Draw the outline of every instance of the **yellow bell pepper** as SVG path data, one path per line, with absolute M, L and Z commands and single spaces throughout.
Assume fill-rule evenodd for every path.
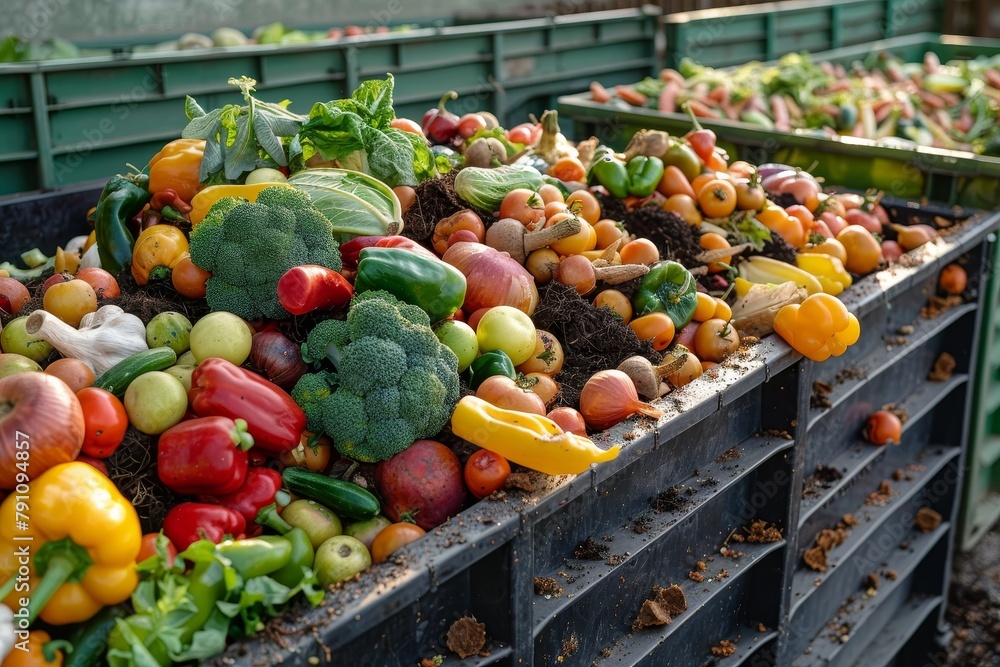
M 188 239 L 180 229 L 169 224 L 156 224 L 142 231 L 136 239 L 131 260 L 131 272 L 138 285 L 145 285 L 152 281 L 164 280 L 170 277 L 171 271 L 188 253 L 190 249 Z
M 121 603 L 130 597 L 138 582 L 135 561 L 141 543 L 141 528 L 135 508 L 120 493 L 110 480 L 88 464 L 74 461 L 51 467 L 28 484 L 27 493 L 12 491 L 0 505 L 0 598 L 15 611 L 26 605 L 21 601 L 26 597 L 30 623 L 37 617 L 52 625 L 63 625 L 88 620 L 104 606 Z
M 762 256 L 753 256 L 740 262 L 738 267 L 739 277 L 753 283 L 762 283 L 781 284 L 787 282 L 793 282 L 797 285 L 806 289 L 808 294 L 811 295 L 823 292 L 820 282 L 811 274 L 797 267 L 782 261 Z
M 275 186 L 292 187 L 284 183 L 259 183 L 248 185 L 219 185 L 207 187 L 199 192 L 190 202 L 192 209 L 190 213 L 190 219 L 193 226 L 201 222 L 215 203 L 224 197 L 240 197 L 254 203 L 260 192 L 266 188 Z
M 80 254 L 67 252 L 60 246 L 56 250 L 54 261 L 54 270 L 56 274 L 68 273 L 74 275 L 78 272 L 81 262 L 81 258 Z
M 819 281 L 825 294 L 836 296 L 852 284 L 852 277 L 845 269 L 841 260 L 833 256 L 825 254 L 799 254 L 796 258 L 797 267 L 815 276 Z
M 621 448 L 617 445 L 607 450 L 600 449 L 588 438 L 565 432 L 553 421 L 543 416 L 499 408 L 475 396 L 466 396 L 460 400 L 452 414 L 451 425 L 454 434 L 480 447 L 491 451 L 521 465 L 549 475 L 578 474 L 588 469 L 591 464 L 613 460 L 618 456 Z
M 149 162 L 149 192 L 154 194 L 172 188 L 184 202 L 190 202 L 200 188 L 200 170 L 206 144 L 205 140 L 189 139 L 178 139 L 165 145 Z
M 786 305 L 780 309 L 774 320 L 774 330 L 794 349 L 813 361 L 822 362 L 832 356 L 839 356 L 858 340 L 860 335 L 860 325 L 856 317 L 836 297 L 823 293 L 808 296 L 801 304 Z

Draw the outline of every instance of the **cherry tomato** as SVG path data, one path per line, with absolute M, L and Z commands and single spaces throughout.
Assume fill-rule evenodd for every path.
M 525 374 L 525 379 L 533 383 L 528 389 L 540 397 L 547 408 L 554 400 L 558 394 L 560 389 L 559 383 L 555 381 L 551 375 L 539 372 Z
M 24 304 L 31 300 L 31 295 L 27 288 L 19 281 L 13 278 L 7 277 L 0 277 L 0 310 L 16 315 L 19 313 Z
M 697 305 L 692 320 L 696 322 L 704 322 L 713 318 L 717 309 L 716 299 L 708 294 L 703 292 L 696 293 L 697 301 Z
M 735 182 L 737 208 L 744 210 L 750 210 L 759 211 L 763 209 L 766 202 L 766 196 L 762 187 L 757 183 L 751 184 L 750 179 L 740 179 Z
M 593 194 L 586 190 L 577 190 L 570 194 L 565 201 L 570 210 L 574 210 L 574 203 L 579 202 L 577 215 L 585 220 L 592 225 L 599 221 L 601 216 L 601 209 L 598 200 Z
M 370 551 L 373 563 L 383 562 L 393 553 L 403 547 L 415 541 L 426 534 L 425 530 L 414 524 L 406 522 L 399 522 L 388 526 L 378 533 L 372 542 Z
M 109 272 L 103 269 L 96 267 L 88 267 L 80 270 L 75 277 L 88 283 L 94 290 L 98 298 L 114 298 L 120 296 L 120 288 L 114 276 Z
M 486 120 L 478 114 L 474 113 L 469 113 L 462 116 L 458 122 L 458 133 L 463 139 L 467 139 L 471 137 L 479 131 L 486 129 L 487 125 Z
M 674 338 L 675 334 L 675 326 L 672 319 L 663 312 L 654 312 L 631 320 L 628 324 L 635 332 L 639 340 L 650 340 L 654 348 L 659 351 L 666 349 Z
M 175 290 L 184 297 L 195 299 L 205 298 L 206 292 L 206 283 L 211 274 L 196 266 L 188 256 L 181 259 L 171 272 L 171 281 Z
M 583 182 L 586 177 L 586 169 L 579 159 L 572 157 L 565 157 L 560 159 L 552 165 L 548 172 L 549 175 L 564 182 Z
M 706 183 L 699 192 L 697 199 L 703 213 L 710 218 L 723 218 L 728 216 L 735 210 L 737 202 L 735 188 L 731 182 L 717 179 Z
M 95 387 L 87 387 L 76 393 L 83 410 L 85 426 L 85 436 L 81 451 L 86 455 L 101 459 L 110 457 L 122 442 L 129 424 L 127 414 L 121 401 L 111 392 Z
M 559 407 L 550 411 L 546 416 L 557 424 L 564 432 L 571 433 L 586 437 L 586 423 L 581 413 L 574 408 L 566 407 Z
M 714 318 L 721 319 L 728 322 L 732 319 L 732 310 L 728 303 L 720 298 L 716 298 L 716 309 L 713 315 Z
M 968 278 L 966 270 L 958 264 L 950 264 L 941 271 L 939 278 L 939 287 L 948 294 L 953 295 L 960 295 L 965 291 L 967 284 Z
M 390 121 L 390 126 L 403 131 L 412 133 L 423 137 L 424 134 L 420 124 L 410 119 L 397 117 Z
M 553 202 L 564 202 L 564 196 L 561 190 L 554 185 L 548 183 L 543 185 L 538 189 L 538 193 L 541 197 L 545 205 Z
M 702 323 L 698 328 L 695 334 L 695 351 L 699 358 L 719 363 L 738 349 L 740 342 L 739 336 L 735 328 L 727 321 L 720 319 L 712 318 Z
M 622 223 L 608 219 L 601 219 L 593 226 L 597 235 L 597 248 L 605 249 L 620 239 L 624 235 L 625 231 Z
M 147 533 L 142 536 L 140 550 L 136 557 L 136 563 L 140 563 L 148 558 L 157 555 L 156 546 L 157 539 L 161 537 L 161 533 Z M 167 567 L 171 567 L 177 554 L 176 548 L 169 539 L 163 536 L 165 542 L 166 562 Z
M 664 363 L 672 361 L 670 360 L 684 358 L 683 365 L 677 370 L 669 374 L 665 378 L 674 387 L 682 387 L 701 376 L 704 371 L 701 362 L 696 355 L 684 346 L 677 345 L 672 352 L 664 357 Z
M 400 202 L 402 213 L 406 213 L 416 201 L 416 193 L 414 187 L 403 185 L 393 187 L 393 190 Z
M 43 308 L 50 313 L 71 326 L 78 327 L 84 315 L 97 311 L 97 296 L 93 288 L 85 281 L 76 279 L 52 285 L 45 293 L 43 299 Z
M 899 444 L 901 440 L 902 422 L 895 414 L 884 410 L 880 410 L 873 413 L 869 418 L 864 428 L 863 435 L 869 442 L 881 446 L 890 443 Z
M 511 471 L 508 461 L 503 457 L 489 450 L 481 449 L 469 457 L 464 469 L 464 478 L 470 493 L 479 500 L 502 488 Z
M 621 291 L 613 289 L 607 289 L 598 293 L 592 304 L 597 308 L 605 307 L 610 309 L 621 318 L 623 324 L 627 324 L 631 321 L 633 310 L 629 299 Z
M 546 412 L 545 402 L 539 395 L 531 391 L 520 388 L 511 378 L 501 375 L 496 375 L 485 378 L 476 391 L 476 396 L 485 401 L 500 408 L 544 416 Z
M 664 173 L 657 187 L 658 192 L 668 197 L 678 194 L 686 195 L 694 199 L 696 194 L 691 184 L 680 168 L 674 165 L 669 165 L 664 168 Z
M 660 260 L 659 250 L 653 242 L 645 238 L 640 238 L 627 243 L 620 249 L 621 260 L 623 264 L 633 264 L 652 265 Z
M 545 213 L 547 207 L 541 196 L 531 190 L 524 188 L 517 188 L 509 192 L 502 201 L 499 209 L 500 219 L 509 218 L 517 220 L 526 226 L 532 225 L 540 220 Z
M 678 194 L 669 197 L 661 206 L 662 210 L 673 212 L 690 224 L 694 226 L 700 225 L 703 219 L 702 215 L 694 198 L 684 194 Z
M 577 233 L 559 240 L 550 244 L 551 248 L 561 255 L 566 256 L 576 255 L 589 249 L 590 241 L 594 240 L 596 245 L 596 235 L 592 240 L 592 225 L 580 218 L 580 229 Z M 549 227 L 563 220 L 575 217 L 568 211 L 564 211 L 547 218 L 544 227 Z
M 782 236 L 789 245 L 798 248 L 805 245 L 806 237 L 799 219 L 790 217 L 781 206 L 769 206 L 755 215 L 756 219 L 771 231 Z

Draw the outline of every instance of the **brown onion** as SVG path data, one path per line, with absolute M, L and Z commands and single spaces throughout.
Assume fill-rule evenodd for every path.
M 596 430 L 605 430 L 624 420 L 633 414 L 638 413 L 657 419 L 662 416 L 662 412 L 653 406 L 639 400 L 635 385 L 628 375 L 618 370 L 604 370 L 595 374 L 587 381 L 580 395 L 580 411 L 589 427 Z
M 550 411 L 546 416 L 558 425 L 563 431 L 587 437 L 586 427 L 586 423 L 579 411 L 569 407 L 559 407 Z
M 248 360 L 251 366 L 263 374 L 269 380 L 276 385 L 284 389 L 290 389 L 308 369 L 301 356 L 300 348 L 283 334 L 273 330 L 265 330 L 253 335 L 250 355 Z
M 463 309 L 468 312 L 500 305 L 516 307 L 530 316 L 537 306 L 539 297 L 533 276 L 518 262 L 508 254 L 479 243 L 460 242 L 449 247 L 442 257 L 443 261 L 455 267 L 465 275 L 467 280 L 467 290 Z

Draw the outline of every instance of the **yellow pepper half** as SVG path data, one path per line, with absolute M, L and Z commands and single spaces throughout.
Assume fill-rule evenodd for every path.
M 818 278 L 824 293 L 836 296 L 852 284 L 852 277 L 845 269 L 841 260 L 836 257 L 826 254 L 815 253 L 811 254 L 799 254 L 796 258 L 797 267 Z
M 261 191 L 269 187 L 277 186 L 292 187 L 284 183 L 258 183 L 249 185 L 219 185 L 207 187 L 199 192 L 190 202 L 192 209 L 190 213 L 190 219 L 193 225 L 199 224 L 204 218 L 215 203 L 224 197 L 236 197 L 245 199 L 252 203 L 256 201 L 257 197 Z
M 813 361 L 822 362 L 832 356 L 840 356 L 850 346 L 858 341 L 860 334 L 860 325 L 857 319 L 836 297 L 823 293 L 808 296 L 802 303 L 784 306 L 778 312 L 774 321 L 774 330 L 794 349 Z
M 134 562 L 140 548 L 141 528 L 135 508 L 120 493 L 110 480 L 88 464 L 74 461 L 52 467 L 30 482 L 26 493 L 12 491 L 0 505 L 0 596 L 11 609 L 21 609 L 23 597 L 28 599 L 29 622 L 38 617 L 54 626 L 86 621 L 105 606 L 120 603 L 129 598 L 139 582 Z M 28 577 L 24 576 L 24 567 L 28 567 Z
M 459 401 L 452 415 L 451 424 L 453 432 L 458 436 L 480 447 L 491 451 L 521 465 L 549 475 L 578 474 L 588 469 L 591 464 L 614 460 L 621 450 L 617 445 L 607 450 L 600 449 L 588 438 L 565 432 L 553 421 L 543 416 L 499 408 L 475 396 L 466 396 Z
M 819 281 L 811 274 L 795 266 L 779 260 L 762 256 L 753 256 L 740 262 L 738 267 L 739 277 L 753 283 L 780 284 L 790 281 L 801 287 L 805 288 L 810 295 L 823 292 L 822 286 Z

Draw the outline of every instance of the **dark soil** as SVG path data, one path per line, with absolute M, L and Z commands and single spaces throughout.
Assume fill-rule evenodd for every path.
M 596 309 L 589 301 L 578 295 L 573 287 L 553 282 L 541 288 L 539 304 L 533 316 L 536 327 L 550 332 L 558 338 L 564 349 L 565 359 L 563 368 L 555 377 L 562 387 L 554 405 L 577 407 L 579 400 L 579 394 L 589 378 L 598 371 L 616 367 L 626 358 L 636 355 L 643 356 L 655 364 L 662 359 L 649 342 L 639 341 L 633 330 L 608 309 Z
M 609 556 L 610 550 L 608 546 L 599 543 L 589 537 L 577 547 L 572 554 L 574 558 L 582 560 L 604 560 Z
M 746 540 L 751 543 L 772 543 L 780 541 L 783 537 L 782 530 L 776 526 L 760 519 L 755 519 L 748 526 L 744 527 L 744 532 L 747 533 Z
M 660 493 L 651 500 L 651 506 L 653 510 L 659 513 L 666 512 L 675 512 L 684 510 L 689 505 L 691 501 L 681 495 L 681 489 L 677 486 L 673 486 Z
M 829 488 L 843 477 L 843 473 L 838 469 L 821 464 L 819 464 L 813 474 L 805 479 L 803 486 L 802 498 L 806 498 L 820 495 L 822 491 Z
M 449 649 L 463 659 L 469 656 L 478 654 L 485 647 L 486 641 L 485 624 L 479 623 L 472 617 L 463 617 L 454 622 L 447 632 L 447 645 Z
M 460 200 L 454 190 L 455 170 L 438 178 L 425 181 L 415 188 L 416 196 L 415 202 L 403 215 L 404 226 L 401 235 L 419 241 L 423 241 L 430 238 L 438 221 L 470 206 Z
M 928 380 L 934 382 L 944 382 L 951 378 L 957 363 L 954 357 L 946 352 L 942 352 L 936 360 L 932 369 L 928 376 Z
M 648 239 L 654 243 L 660 251 L 661 258 L 675 260 L 690 268 L 700 265 L 694 257 L 704 251 L 699 244 L 694 228 L 675 213 L 665 211 L 656 206 L 644 206 L 627 213 L 623 219 L 626 230 L 631 234 Z

